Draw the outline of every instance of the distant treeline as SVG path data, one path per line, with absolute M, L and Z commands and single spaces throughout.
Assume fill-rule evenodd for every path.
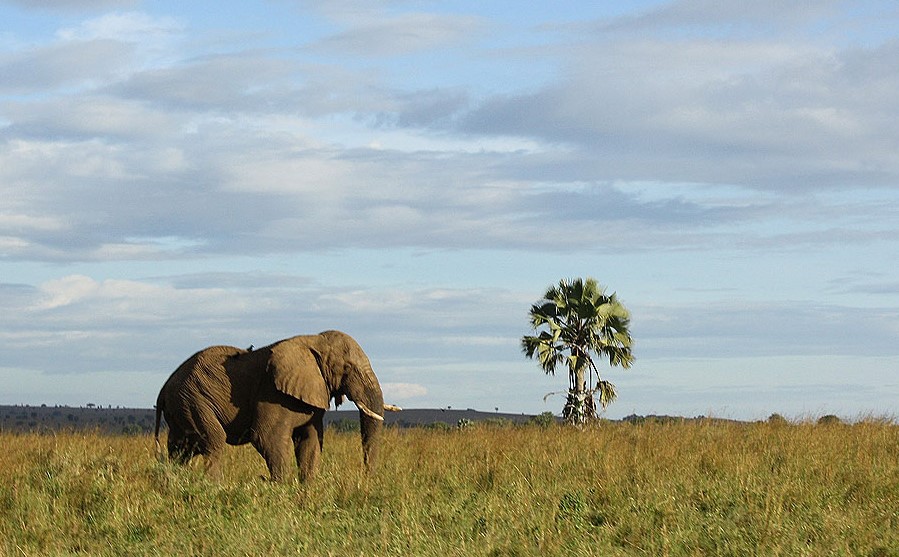
M 154 425 L 155 413 L 153 409 L 144 409 L 101 407 L 93 405 L 78 407 L 42 405 L 38 406 L 19 405 L 15 406 L 0 406 L 0 432 L 51 432 L 65 430 L 95 430 L 112 434 L 139 434 L 152 431 Z
M 85 407 L 55 406 L 46 405 L 34 406 L 26 405 L 0 406 L 0 432 L 51 432 L 65 430 L 94 430 L 111 434 L 142 434 L 151 432 L 155 424 L 155 410 L 144 408 L 105 407 L 91 404 Z M 538 416 L 519 414 L 482 412 L 471 409 L 464 410 L 442 409 L 409 409 L 398 412 L 388 412 L 385 416 L 385 424 L 399 427 L 424 427 L 449 428 L 484 422 L 497 425 L 507 425 L 534 422 L 545 422 L 550 423 L 556 419 L 548 412 Z M 354 410 L 326 411 L 325 424 L 343 431 L 353 431 L 359 428 L 358 412 Z
M 0 432 L 51 432 L 66 430 L 95 430 L 110 434 L 144 434 L 152 432 L 155 424 L 155 410 L 146 408 L 106 407 L 90 404 L 84 407 L 56 406 L 0 405 Z M 463 428 L 476 424 L 500 426 L 527 424 L 548 425 L 558 422 L 559 418 L 548 412 L 536 415 L 478 411 L 473 409 L 460 410 L 448 408 L 435 409 L 407 409 L 400 412 L 386 412 L 384 421 L 388 426 L 401 427 L 423 427 L 437 429 Z M 339 431 L 359 431 L 359 420 L 357 410 L 326 411 L 325 424 Z M 646 423 L 676 423 L 701 420 L 732 421 L 700 416 L 690 418 L 662 415 L 650 415 L 644 416 L 633 414 L 619 420 L 636 425 Z M 835 416 L 823 416 L 818 423 L 832 423 L 841 421 Z M 768 418 L 768 422 L 787 421 L 776 413 Z

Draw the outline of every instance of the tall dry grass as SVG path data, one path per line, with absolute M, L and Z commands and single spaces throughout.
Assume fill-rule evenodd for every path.
M 690 423 L 636 425 L 611 423 L 585 431 L 559 427 L 472 427 L 463 431 L 387 430 L 379 474 L 369 478 L 361 472 L 361 451 L 357 435 L 328 433 L 320 476 L 312 484 L 272 484 L 259 478 L 266 473 L 263 461 L 250 447 L 229 450 L 222 482 L 207 481 L 198 466 L 182 469 L 157 463 L 148 437 L 107 437 L 95 434 L 23 435 L 0 434 L 0 548 L 2 555 L 403 555 L 824 555 L 899 556 L 899 428 L 890 421 L 869 420 L 853 425 Z

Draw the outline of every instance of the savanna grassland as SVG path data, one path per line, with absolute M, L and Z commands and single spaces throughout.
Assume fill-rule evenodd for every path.
M 379 471 L 373 478 L 363 475 L 358 435 L 328 431 L 320 476 L 312 484 L 272 484 L 259 478 L 266 473 L 262 459 L 249 446 L 229 450 L 222 482 L 208 481 L 197 465 L 183 470 L 155 461 L 151 437 L 81 433 L 0 435 L 0 552 L 4 555 L 590 555 L 810 555 L 899 556 L 899 427 L 892 421 L 868 420 L 852 425 L 832 425 L 698 421 L 675 423 L 607 423 L 583 431 L 559 426 L 474 426 L 457 431 L 387 429 Z

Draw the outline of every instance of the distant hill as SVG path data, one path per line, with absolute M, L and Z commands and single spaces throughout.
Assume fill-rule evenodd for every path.
M 95 430 L 110 434 L 140 434 L 152 431 L 155 423 L 155 410 L 147 409 L 93 406 L 79 407 L 42 405 L 38 406 L 21 405 L 9 406 L 0 406 L 0 432 L 49 432 L 69 430 Z M 532 415 L 483 412 L 470 409 L 465 410 L 443 409 L 407 409 L 400 412 L 386 412 L 385 423 L 399 427 L 429 426 L 435 424 L 457 425 L 462 419 L 472 422 L 523 423 L 531 419 Z M 358 429 L 358 410 L 326 411 L 325 424 L 342 429 Z

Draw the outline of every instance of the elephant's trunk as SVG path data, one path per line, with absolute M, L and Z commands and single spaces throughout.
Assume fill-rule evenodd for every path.
M 377 464 L 381 440 L 381 432 L 383 425 L 383 420 L 377 420 L 367 415 L 360 409 L 360 421 L 361 439 L 363 451 L 363 460 L 366 472 L 370 473 L 374 471 Z
M 345 386 L 346 394 L 359 407 L 361 438 L 365 468 L 370 472 L 376 467 L 381 439 L 381 430 L 383 426 L 384 403 L 383 396 L 379 383 L 369 363 L 359 370 L 359 377 L 354 381 L 346 381 Z

